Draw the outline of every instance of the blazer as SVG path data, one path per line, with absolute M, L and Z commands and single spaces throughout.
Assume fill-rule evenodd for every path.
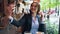
M 22 18 L 21 20 L 17 21 L 14 19 L 12 23 L 10 23 L 18 27 L 21 26 L 22 28 L 23 33 L 24 32 L 27 31 L 25 32 L 30 32 L 32 24 L 32 15 L 30 14 L 26 15 L 26 13 Z M 40 17 L 38 17 L 39 26 L 38 31 L 41 32 L 45 32 L 46 34 L 46 28 L 45 23 L 42 23 L 41 19 L 40 21 Z

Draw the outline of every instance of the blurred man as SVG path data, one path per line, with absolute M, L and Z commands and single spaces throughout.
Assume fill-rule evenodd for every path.
M 17 30 L 13 27 L 16 27 L 11 24 L 10 23 L 8 18 L 11 16 L 13 16 L 13 12 L 15 5 L 14 1 L 9 1 L 6 7 L 6 11 L 4 11 L 4 15 L 1 20 L 1 21 L 3 28 L 4 29 L 0 30 L 0 34 L 15 34 L 15 30 Z

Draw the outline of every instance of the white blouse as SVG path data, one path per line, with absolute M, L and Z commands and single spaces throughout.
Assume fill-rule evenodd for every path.
M 31 31 L 29 31 L 33 34 L 37 34 L 35 33 L 38 32 L 39 25 L 37 16 L 35 21 L 34 22 L 34 17 L 32 17 L 32 24 Z

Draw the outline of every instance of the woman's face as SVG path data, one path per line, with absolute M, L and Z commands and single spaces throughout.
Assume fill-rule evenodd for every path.
M 37 13 L 38 7 L 37 8 L 37 3 L 33 3 L 30 8 L 32 12 L 33 13 Z
M 15 6 L 15 4 L 9 4 L 11 5 L 7 6 L 6 10 L 8 11 L 5 11 L 5 15 L 9 15 L 12 14 Z

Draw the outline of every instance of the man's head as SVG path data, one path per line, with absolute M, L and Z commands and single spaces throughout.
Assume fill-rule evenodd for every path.
M 4 11 L 5 15 L 8 15 L 12 14 L 15 6 L 15 2 L 13 1 L 9 1 L 11 2 L 8 2 L 6 9 L 6 11 Z

